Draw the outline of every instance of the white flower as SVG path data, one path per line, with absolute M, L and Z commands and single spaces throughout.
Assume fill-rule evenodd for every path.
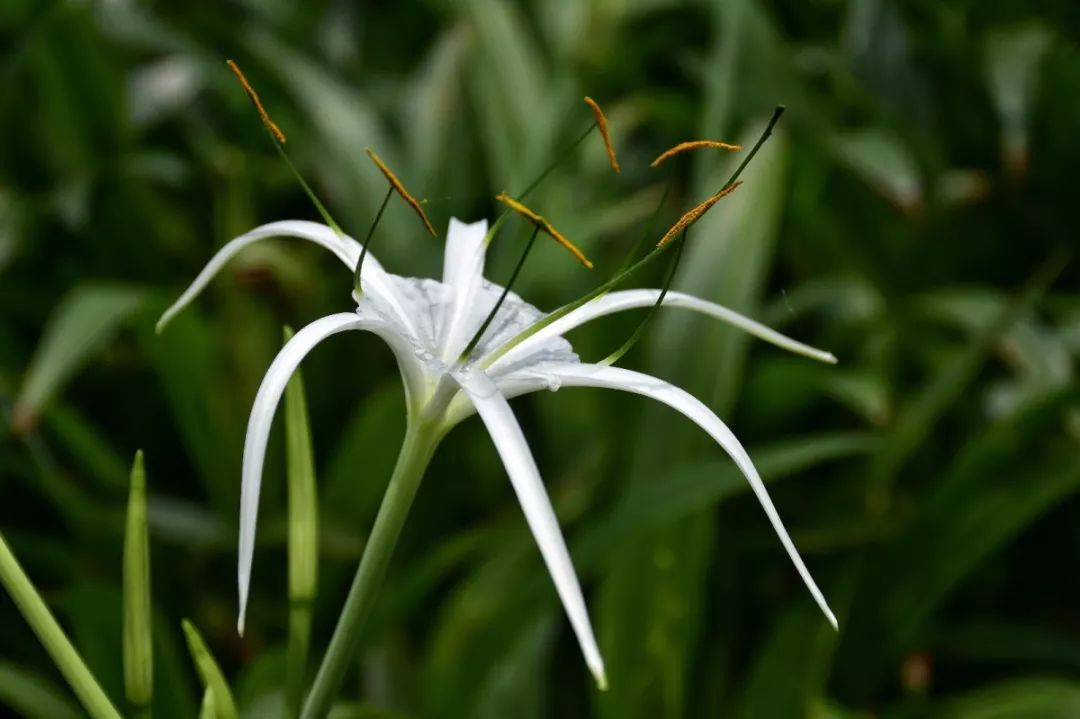
M 363 295 L 357 298 L 357 310 L 320 318 L 299 331 L 274 360 L 259 389 L 251 412 L 244 449 L 239 546 L 240 627 L 247 602 L 263 463 L 274 412 L 289 379 L 309 350 L 331 335 L 348 330 L 368 330 L 384 340 L 396 356 L 406 390 L 409 413 L 438 424 L 439 436 L 475 412 L 489 431 L 578 640 L 588 667 L 603 686 L 604 668 L 571 559 L 530 449 L 507 399 L 538 390 L 572 386 L 607 387 L 646 396 L 666 404 L 699 425 L 731 456 L 747 479 L 806 586 L 835 628 L 837 622 L 789 537 L 748 454 L 728 427 L 702 402 L 667 382 L 641 373 L 615 367 L 582 363 L 562 334 L 593 319 L 622 310 L 650 307 L 657 301 L 659 290 L 615 291 L 597 298 L 546 326 L 495 358 L 494 350 L 545 315 L 511 292 L 466 363 L 457 360 L 503 290 L 483 279 L 486 221 L 466 225 L 452 218 L 448 230 L 442 281 L 401 277 L 386 272 L 369 253 L 362 268 Z M 303 221 L 269 223 L 231 241 L 221 249 L 161 320 L 162 325 L 189 303 L 235 253 L 264 238 L 286 236 L 308 240 L 331 250 L 352 272 L 362 248 L 353 238 L 339 236 L 326 225 Z M 832 355 L 802 344 L 719 305 L 677 292 L 667 292 L 663 305 L 697 311 L 725 321 L 777 346 L 823 361 L 836 362 Z

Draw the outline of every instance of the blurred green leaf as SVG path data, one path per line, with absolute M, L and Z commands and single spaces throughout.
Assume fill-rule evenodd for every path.
M 990 33 L 986 41 L 984 59 L 987 84 L 1001 123 L 1001 144 L 1005 160 L 1009 168 L 1017 172 L 1026 172 L 1032 107 L 1039 87 L 1039 72 L 1043 61 L 1051 47 L 1052 33 L 1042 22 L 1031 22 L 1025 25 L 1003 29 Z
M 872 688 L 887 665 L 916 642 L 936 610 L 972 571 L 1046 512 L 1080 490 L 1080 468 L 1070 450 L 1048 452 L 1042 463 L 1026 462 L 1017 448 L 1023 440 L 1051 437 L 1055 429 L 1060 431 L 1063 412 L 1076 397 L 1076 390 L 1060 393 L 985 433 L 965 447 L 955 464 L 928 490 L 901 536 L 881 552 L 867 568 L 846 631 L 842 666 L 851 680 L 858 680 L 864 691 Z
M 48 430 L 55 434 L 59 444 L 87 474 L 93 475 L 105 487 L 118 490 L 128 486 L 129 469 L 124 460 L 97 428 L 81 413 L 69 405 L 62 403 L 55 403 L 44 413 L 44 422 Z
M 1080 683 L 1064 679 L 1042 678 L 1019 678 L 1003 682 L 969 693 L 962 697 L 944 703 L 938 715 L 945 719 L 1030 719 L 1066 719 L 1080 715 Z
M 63 691 L 48 680 L 16 664 L 4 661 L 0 663 L 0 704 L 9 708 L 27 719 L 78 719 L 83 716 L 78 707 L 63 695 Z
M 603 557 L 630 539 L 650 536 L 655 529 L 680 522 L 691 516 L 705 512 L 726 499 L 749 492 L 748 482 L 731 460 L 725 457 L 674 467 L 661 479 L 635 486 L 622 497 L 607 517 L 595 522 L 578 536 L 573 543 L 575 559 L 582 570 L 587 571 L 602 564 Z M 751 454 L 765 482 L 770 483 L 795 476 L 819 465 L 871 452 L 878 444 L 866 434 L 838 434 L 802 438 L 751 450 Z
M 352 528 L 369 525 L 373 520 L 387 482 L 391 474 L 405 429 L 405 409 L 400 381 L 394 379 L 375 387 L 356 408 L 341 430 L 341 435 L 323 473 L 321 496 L 323 514 L 328 520 Z
M 114 284 L 87 283 L 70 292 L 53 311 L 28 368 L 15 407 L 15 424 L 25 431 L 33 425 L 44 406 L 55 396 L 61 392 L 68 381 L 113 335 L 143 304 L 146 298 L 146 291 L 133 287 Z
M 919 211 L 923 202 L 923 192 L 919 169 L 909 151 L 897 137 L 883 130 L 871 129 L 838 135 L 831 143 L 831 147 L 837 158 L 875 190 L 900 209 L 911 213 Z
M 789 607 L 776 624 L 752 668 L 743 700 L 741 716 L 747 719 L 809 716 L 812 701 L 823 690 L 831 660 L 831 653 L 837 634 L 811 602 L 800 602 Z
M 886 501 L 886 491 L 895 480 L 903 464 L 932 431 L 937 420 L 962 394 L 985 360 L 994 342 L 1028 311 L 1043 294 L 1062 268 L 1063 259 L 1059 256 L 1050 258 L 1017 296 L 999 309 L 972 339 L 962 351 L 955 354 L 935 374 L 908 406 L 899 412 L 891 432 L 871 468 L 872 489 L 870 499 L 873 510 L 880 511 L 880 503 Z

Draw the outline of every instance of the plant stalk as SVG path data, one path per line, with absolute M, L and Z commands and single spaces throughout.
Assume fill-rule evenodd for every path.
M 94 719 L 122 719 L 120 715 L 91 673 L 61 628 L 0 534 L 0 581 L 9 593 L 18 608 L 53 660 L 87 712 Z
M 403 445 L 337 625 L 302 711 L 301 719 L 322 719 L 328 715 L 357 650 L 365 620 L 370 614 L 391 557 L 419 485 L 443 432 L 438 423 L 417 418 L 415 412 L 410 414 Z

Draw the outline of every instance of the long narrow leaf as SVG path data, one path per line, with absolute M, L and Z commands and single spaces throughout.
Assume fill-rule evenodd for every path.
M 23 570 L 0 533 L 0 580 L 27 622 L 34 631 L 92 719 L 120 719 L 120 715 L 107 697 Z

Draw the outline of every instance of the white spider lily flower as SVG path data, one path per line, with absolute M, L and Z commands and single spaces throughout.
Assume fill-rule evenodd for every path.
M 673 408 L 703 428 L 740 467 L 810 593 L 835 628 L 837 621 L 792 543 L 748 454 L 730 429 L 702 402 L 671 384 L 645 374 L 610 366 L 582 363 L 562 334 L 601 316 L 628 309 L 652 307 L 660 290 L 613 291 L 597 298 L 540 329 L 502 353 L 495 353 L 503 344 L 543 318 L 544 314 L 511 291 L 467 361 L 458 358 L 504 289 L 484 279 L 487 221 L 466 224 L 452 218 L 448 229 L 442 280 L 409 278 L 390 274 L 368 253 L 362 269 L 363 295 L 355 295 L 357 310 L 320 318 L 297 332 L 272 363 L 255 398 L 247 430 L 243 460 L 238 573 L 241 632 L 248 598 L 263 464 L 274 413 L 288 381 L 308 351 L 331 335 L 348 330 L 367 330 L 384 340 L 395 356 L 402 375 L 409 415 L 435 425 L 433 446 L 455 425 L 475 413 L 483 421 L 499 454 L 581 648 L 587 665 L 602 687 L 606 682 L 603 664 L 572 562 L 538 469 L 508 399 L 529 392 L 573 386 L 606 387 L 650 397 Z M 221 249 L 161 320 L 162 325 L 191 301 L 234 254 L 260 239 L 283 236 L 301 238 L 330 249 L 352 272 L 362 249 L 356 241 L 321 224 L 304 221 L 284 221 L 265 225 L 233 240 Z M 835 362 L 833 355 L 804 345 L 720 305 L 677 292 L 668 292 L 662 305 L 693 310 L 720 319 L 775 345 L 826 362 Z

